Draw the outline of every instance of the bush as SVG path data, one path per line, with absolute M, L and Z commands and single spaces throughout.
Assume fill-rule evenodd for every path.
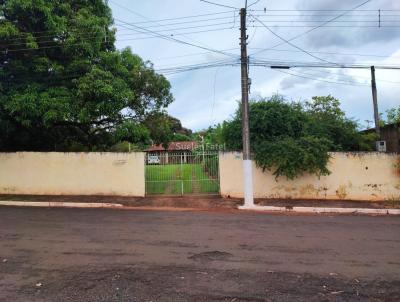
M 138 146 L 126 141 L 124 141 L 116 144 L 109 148 L 109 151 L 114 152 L 131 152 L 140 151 L 140 149 Z
M 372 137 L 363 136 L 358 131 L 356 122 L 347 118 L 339 106 L 340 102 L 331 96 L 321 97 L 313 97 L 311 101 L 305 103 L 287 102 L 282 96 L 276 95 L 268 99 L 250 102 L 249 111 L 250 141 L 256 164 L 263 169 L 271 170 L 276 177 L 283 176 L 292 179 L 304 173 L 319 175 L 325 175 L 329 173 L 327 166 L 329 159 L 328 151 L 356 151 L 369 150 Z M 227 147 L 232 150 L 242 150 L 242 125 L 241 110 L 240 105 L 232 120 L 223 123 L 223 138 Z

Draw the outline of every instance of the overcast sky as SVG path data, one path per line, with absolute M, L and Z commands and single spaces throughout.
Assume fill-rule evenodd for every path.
M 121 20 L 167 35 L 173 33 L 188 33 L 183 35 L 174 35 L 176 39 L 208 48 L 219 50 L 229 49 L 230 54 L 239 55 L 239 20 L 237 14 L 229 8 L 216 6 L 196 0 L 148 0 L 144 1 L 118 0 L 109 0 L 117 28 L 117 48 L 123 48 L 128 46 L 145 60 L 151 61 L 156 69 L 224 60 L 233 61 L 235 57 L 213 52 L 207 52 L 203 49 L 158 38 L 147 38 L 148 34 L 138 34 L 122 25 Z M 321 27 L 291 42 L 297 46 L 309 52 L 321 60 L 309 55 L 290 45 L 284 43 L 256 21 L 250 15 L 248 20 L 249 50 L 250 59 L 323 63 L 323 60 L 338 63 L 378 65 L 400 65 L 400 28 L 393 25 L 400 26 L 400 0 L 372 0 L 355 11 L 347 14 L 328 25 L 336 27 Z M 329 69 L 307 68 L 278 71 L 263 67 L 250 67 L 250 76 L 252 80 L 251 97 L 267 97 L 275 93 L 283 94 L 288 100 L 306 100 L 316 95 L 332 95 L 342 101 L 342 107 L 348 116 L 359 120 L 362 124 L 366 124 L 365 120 L 373 120 L 373 113 L 369 70 Z M 168 112 L 181 120 L 184 126 L 196 130 L 202 129 L 229 118 L 237 108 L 237 100 L 240 100 L 240 66 L 225 66 L 215 68 L 186 72 L 167 76 L 172 86 L 172 90 L 175 100 L 168 108 Z M 287 39 L 304 32 L 321 23 L 313 22 L 331 19 L 344 12 L 320 10 L 348 10 L 366 1 L 364 0 L 260 0 L 250 8 L 256 11 L 248 12 L 255 15 L 279 35 Z M 400 83 L 400 71 L 377 70 L 376 74 L 377 80 L 379 111 L 383 112 L 390 108 L 400 105 Z M 243 7 L 245 0 L 215 0 L 214 2 L 233 7 Z M 158 20 L 214 13 L 222 14 L 175 20 L 148 22 Z M 378 27 L 378 12 L 381 8 L 381 27 Z M 270 48 L 280 44 L 272 50 L 260 52 L 260 49 Z M 192 33 L 206 30 L 214 30 L 201 33 Z M 255 1 L 249 0 L 249 5 Z

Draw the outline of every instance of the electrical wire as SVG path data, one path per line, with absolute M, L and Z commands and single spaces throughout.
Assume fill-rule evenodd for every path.
M 157 22 L 157 25 L 154 25 L 146 26 L 147 29 L 160 27 L 164 27 L 177 25 L 188 24 L 199 23 L 211 21 L 220 20 L 228 20 L 232 19 L 232 15 L 228 17 L 210 18 L 206 19 L 196 20 L 180 22 L 167 23 L 165 24 Z M 141 25 L 140 22 L 133 22 L 131 23 L 128 24 L 135 25 Z M 233 23 L 233 21 L 229 22 L 232 23 Z M 203 25 L 198 25 L 201 26 Z
M 263 25 L 263 27 L 267 29 L 269 32 L 291 46 L 297 49 L 314 58 L 321 61 L 333 64 L 337 64 L 319 57 L 314 55 L 306 50 L 292 43 L 288 40 L 284 38 L 275 32 L 266 25 L 256 17 L 253 16 L 259 23 Z
M 345 53 L 331 52 L 311 51 L 309 52 L 312 53 L 320 54 L 339 55 L 358 56 L 373 57 L 377 57 L 386 58 L 390 56 L 391 55 L 384 55 L 370 54 L 350 53 Z M 253 48 L 249 47 L 248 49 L 252 49 L 256 50 L 258 49 L 262 49 L 266 51 L 285 52 L 301 52 L 298 50 L 281 49 L 269 48 Z M 400 59 L 400 56 L 397 57 Z
M 200 47 L 202 48 L 211 50 L 212 48 L 205 44 L 200 42 L 196 41 L 190 37 L 189 37 L 185 35 L 183 36 L 195 43 L 191 43 L 173 38 L 169 40 L 172 41 L 185 44 L 191 46 L 196 47 Z M 150 21 L 152 21 L 153 20 L 150 20 L 145 16 L 134 11 L 127 7 L 116 3 L 115 1 L 111 0 L 114 4 L 116 4 L 120 7 L 136 15 L 140 16 L 145 19 L 147 19 Z M 130 25 L 133 26 L 141 28 L 139 27 L 141 26 L 134 25 Z M 146 31 L 151 32 L 151 30 L 146 29 Z M 162 38 L 162 35 L 159 35 L 160 38 Z M 228 55 L 229 57 L 229 53 L 224 55 Z M 204 46 L 199 45 L 197 44 L 201 44 Z M 124 20 L 123 22 L 126 24 L 126 23 Z M 158 22 L 154 22 L 154 20 L 153 23 L 157 23 Z M 213 51 L 217 51 L 219 50 L 215 50 Z M 165 39 L 166 35 L 164 38 Z
M 222 63 L 210 64 L 206 64 L 199 66 L 183 66 L 175 68 L 165 69 L 158 69 L 154 70 L 158 73 L 161 73 L 165 75 L 173 75 L 179 73 L 192 71 L 206 69 L 218 67 L 227 66 L 239 66 L 241 62 L 231 62 L 229 63 Z
M 217 6 L 223 7 L 227 8 L 238 9 L 238 8 L 231 6 L 221 4 L 205 0 L 200 0 L 200 2 L 203 2 Z
M 311 71 L 313 71 L 324 74 L 328 74 L 332 76 L 346 77 L 349 78 L 356 78 L 361 79 L 370 80 L 370 77 L 362 76 L 360 75 L 354 76 L 346 74 L 335 74 L 328 71 L 311 69 Z M 392 84 L 400 84 L 400 82 L 393 81 L 376 78 L 376 81 Z
M 316 78 L 303 75 L 301 73 L 297 74 L 280 70 L 273 70 L 275 71 L 297 77 L 308 79 L 315 81 L 324 82 L 328 83 L 344 85 L 355 86 L 370 86 L 368 85 L 362 84 L 355 82 L 340 82 L 332 81 Z
M 246 10 L 252 6 L 256 5 L 259 1 L 260 3 L 260 0 L 255 0 L 255 1 L 246 7 Z
M 348 12 L 352 10 L 354 10 L 354 8 L 352 9 L 340 9 L 342 10 L 334 9 L 269 9 L 266 11 L 273 12 Z M 379 10 L 375 9 L 357 9 L 357 11 L 362 12 L 376 12 Z M 380 9 L 381 12 L 400 12 L 400 9 Z M 257 10 L 249 10 L 252 11 L 260 11 L 265 12 L 265 10 L 263 9 L 259 9 Z M 358 7 L 359 7 L 367 3 L 368 2 L 363 2 L 365 3 L 361 3 Z M 368 0 L 371 1 L 373 0 Z
M 330 19 L 325 22 L 306 31 L 290 38 L 287 41 L 289 42 L 299 38 L 331 22 L 336 20 L 350 12 L 351 12 L 358 9 L 359 8 L 370 2 L 372 0 L 366 0 L 360 4 L 348 10 L 346 10 L 333 18 Z M 280 43 L 275 45 L 271 48 L 275 48 L 280 46 L 284 44 L 285 43 Z M 251 54 L 253 55 L 261 53 L 263 51 L 259 51 L 259 52 Z M 303 10 L 299 10 L 297 11 L 301 11 Z M 330 10 L 328 11 L 332 11 L 334 10 Z
M 273 61 L 251 60 L 250 63 L 251 66 L 260 66 L 274 68 L 282 68 L 286 69 L 293 68 L 305 67 L 310 68 L 330 68 L 353 69 L 370 69 L 371 65 L 375 66 L 375 70 L 376 69 L 400 70 L 400 65 L 394 65 L 390 64 L 384 65 L 380 64 L 367 64 L 369 65 L 363 64 L 323 64 L 316 62 L 303 62 L 277 61 L 279 60 Z
M 181 44 L 190 46 L 217 53 L 226 55 L 227 56 L 232 56 L 236 57 L 236 55 L 231 54 L 214 49 L 206 47 L 205 47 L 195 44 L 181 40 L 168 36 L 161 34 L 158 33 L 136 25 L 131 25 L 126 22 L 122 20 L 116 19 L 118 21 L 128 25 L 128 26 L 132 26 L 138 29 L 149 33 L 162 39 L 163 39 Z

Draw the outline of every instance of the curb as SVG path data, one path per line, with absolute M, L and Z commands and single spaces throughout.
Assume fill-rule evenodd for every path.
M 316 207 L 289 207 L 267 206 L 259 206 L 255 205 L 253 206 L 239 206 L 238 210 L 264 211 L 269 212 L 284 212 L 307 213 L 319 213 L 354 214 L 391 215 L 400 215 L 400 209 L 384 209 L 362 208 L 338 208 Z M 19 201 L 0 201 L 0 206 L 32 207 L 46 207 L 69 208 L 117 208 L 131 210 L 131 209 L 140 210 L 172 210 L 177 208 L 170 208 L 158 207 L 154 208 L 145 206 L 141 207 L 131 207 L 116 203 L 88 203 L 66 202 L 41 202 Z M 185 208 L 180 211 L 186 211 L 199 210 L 198 208 Z M 201 210 L 207 210 L 206 208 Z
M 327 213 L 350 214 L 368 214 L 389 215 L 400 215 L 400 209 L 384 209 L 362 208 L 338 208 L 316 207 L 288 207 L 266 206 L 259 206 L 256 205 L 252 206 L 240 206 L 239 209 L 244 210 L 261 211 L 284 212 L 309 213 Z
M 0 201 L 0 206 L 6 206 L 29 207 L 50 207 L 73 208 L 120 208 L 124 206 L 122 204 L 112 203 L 86 203 L 64 202 L 37 202 L 17 201 Z

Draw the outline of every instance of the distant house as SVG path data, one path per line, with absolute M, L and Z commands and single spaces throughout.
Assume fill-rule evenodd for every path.
M 388 124 L 384 126 L 380 127 L 380 130 L 381 136 L 380 140 L 385 141 L 386 141 L 386 152 L 395 153 L 400 153 L 400 123 L 391 123 L 393 124 Z M 373 128 L 362 131 L 364 133 L 370 133 L 375 131 L 375 128 Z
M 177 142 L 171 142 L 168 144 L 168 148 L 165 149 L 162 144 L 158 145 L 153 145 L 144 151 L 147 153 L 147 163 L 156 163 L 158 157 L 158 163 L 162 164 L 169 163 L 178 163 L 182 162 L 184 163 L 191 162 L 192 158 L 193 151 L 199 146 L 198 142 L 194 141 L 181 141 Z

